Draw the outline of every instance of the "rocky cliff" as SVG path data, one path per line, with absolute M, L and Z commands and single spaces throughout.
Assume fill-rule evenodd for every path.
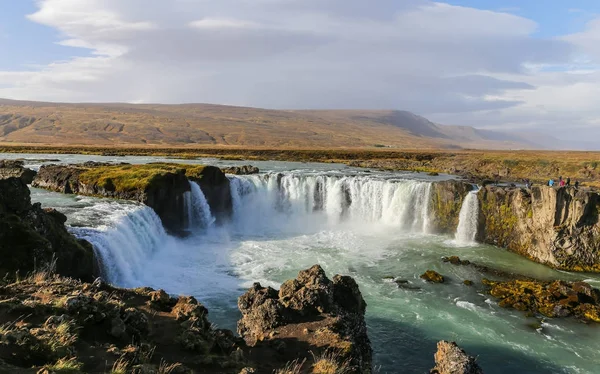
M 438 233 L 450 234 L 455 232 L 459 221 L 459 215 L 465 196 L 473 189 L 473 185 L 461 181 L 451 180 L 446 181 L 432 183 L 431 194 L 431 203 L 430 207 L 432 214 L 431 231 Z
M 93 279 L 94 274 L 98 273 L 92 247 L 88 242 L 74 238 L 65 228 L 66 217 L 61 213 L 52 209 L 42 209 L 39 203 L 31 204 L 30 191 L 22 178 L 12 177 L 5 179 L 0 179 L 0 278 L 6 275 L 10 278 L 16 277 L 16 272 L 23 276 L 36 269 L 51 267 L 55 266 L 58 273 L 67 276 L 88 280 Z
M 35 171 L 24 167 L 24 162 L 20 160 L 0 160 L 0 179 L 4 179 L 12 177 L 22 178 L 23 182 L 27 184 L 31 184 L 36 174 Z
M 42 166 L 33 182 L 33 186 L 60 192 L 137 201 L 151 207 L 160 217 L 166 229 L 172 232 L 179 232 L 186 224 L 185 193 L 190 191 L 189 179 L 198 182 L 215 216 L 220 220 L 226 219 L 231 211 L 231 199 L 229 187 L 229 181 L 219 168 L 208 166 L 169 164 L 158 163 L 141 165 L 121 164 L 108 164 L 89 162 L 83 164 L 73 165 L 50 165 Z
M 487 186 L 479 191 L 480 210 L 478 240 L 509 249 L 533 260 L 560 269 L 578 271 L 600 271 L 600 224 L 598 218 L 600 206 L 600 197 L 597 192 L 576 189 L 572 187 L 558 188 L 539 186 L 529 189 Z

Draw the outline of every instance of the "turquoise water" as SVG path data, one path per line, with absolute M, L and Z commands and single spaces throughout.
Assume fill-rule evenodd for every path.
M 255 281 L 276 287 L 287 279 L 295 277 L 298 271 L 318 263 L 332 276 L 337 273 L 351 275 L 356 279 L 367 302 L 367 323 L 375 354 L 375 363 L 382 373 L 425 373 L 432 367 L 436 341 L 443 339 L 456 341 L 471 354 L 476 356 L 486 373 L 598 373 L 600 365 L 600 326 L 584 324 L 572 319 L 548 319 L 543 321 L 541 330 L 529 326 L 538 320 L 524 317 L 524 313 L 500 308 L 494 300 L 484 293 L 480 282 L 483 276 L 474 268 L 443 263 L 440 257 L 455 255 L 479 264 L 544 279 L 587 280 L 598 288 L 600 276 L 555 271 L 501 249 L 485 245 L 458 246 L 451 237 L 428 234 L 427 230 L 401 227 L 389 217 L 373 221 L 358 218 L 332 222 L 328 214 L 282 214 L 256 208 L 270 200 L 252 199 L 253 210 L 241 212 L 229 226 L 205 228 L 182 240 L 158 233 L 141 213 L 145 209 L 135 204 L 108 200 L 61 195 L 33 189 L 33 198 L 48 206 L 54 206 L 67 213 L 71 225 L 91 228 L 87 235 L 104 240 L 108 251 L 118 251 L 127 267 L 115 261 L 115 273 L 126 270 L 128 274 L 119 278 L 120 285 L 129 287 L 147 285 L 177 294 L 193 294 L 209 307 L 211 320 L 221 327 L 234 329 L 237 318 L 236 298 Z M 304 165 L 265 162 L 263 169 L 279 170 L 302 170 L 333 173 L 360 172 L 336 166 L 318 164 Z M 426 284 L 418 276 L 428 269 L 436 270 L 449 279 L 446 284 Z M 416 290 L 401 289 L 385 278 L 391 276 L 407 280 Z M 114 233 L 128 224 L 138 229 Z M 131 242 L 151 243 L 134 250 Z M 462 284 L 465 279 L 474 280 L 475 286 L 469 287 Z M 393 200 L 401 208 L 404 202 Z M 296 191 L 303 191 L 299 183 Z

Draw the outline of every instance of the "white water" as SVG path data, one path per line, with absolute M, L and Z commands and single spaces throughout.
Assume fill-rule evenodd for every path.
M 460 245 L 476 245 L 475 239 L 477 234 L 479 210 L 477 192 L 477 188 L 476 190 L 469 192 L 464 199 L 459 215 L 459 222 L 455 236 L 455 241 Z
M 109 205 L 111 209 L 110 218 L 108 222 L 94 228 L 72 228 L 73 233 L 79 237 L 87 240 L 92 243 L 102 261 L 104 276 L 110 281 L 115 284 L 131 286 L 137 284 L 137 280 L 141 278 L 146 270 L 144 264 L 153 254 L 162 249 L 165 244 L 173 239 L 167 235 L 160 219 L 150 207 L 127 204 L 128 205 L 119 205 L 114 203 Z M 82 209 L 97 210 L 104 208 L 103 203 Z
M 234 226 L 237 231 L 246 232 L 259 229 L 276 230 L 286 229 L 303 230 L 334 226 L 347 223 L 380 224 L 400 230 L 421 233 L 428 232 L 430 224 L 430 212 L 429 205 L 431 189 L 431 183 L 411 180 L 389 180 L 365 176 L 308 175 L 299 173 L 271 174 L 242 177 L 231 177 L 231 191 L 233 200 Z
M 289 172 L 278 178 L 276 174 L 231 178 L 234 215 L 232 222 L 224 227 L 210 226 L 182 239 L 167 236 L 152 210 L 140 206 L 90 198 L 85 198 L 90 207 L 82 208 L 84 198 L 50 206 L 68 207 L 69 222 L 94 228 L 72 228 L 75 233 L 90 240 L 104 259 L 107 276 L 110 281 L 124 287 L 150 286 L 164 289 L 171 293 L 194 295 L 211 310 L 211 321 L 225 328 L 234 328 L 238 315 L 235 299 L 255 281 L 277 287 L 302 269 L 319 262 L 330 276 L 337 273 L 350 275 L 356 279 L 367 302 L 367 322 L 375 353 L 375 365 L 381 366 L 381 373 L 424 373 L 432 366 L 435 342 L 441 339 L 455 340 L 471 354 L 477 356 L 486 373 L 522 372 L 533 373 L 596 373 L 599 364 L 600 330 L 568 320 L 553 320 L 540 331 L 528 327 L 529 320 L 520 312 L 501 308 L 483 292 L 480 285 L 483 275 L 472 267 L 457 267 L 440 261 L 440 257 L 458 254 L 455 246 L 448 245 L 447 238 L 429 234 L 429 202 L 430 184 L 422 181 L 385 179 L 377 175 L 346 176 L 332 173 Z M 477 263 L 544 279 L 554 278 L 577 279 L 578 275 L 557 272 L 508 252 L 490 246 L 474 245 L 461 248 L 460 257 Z M 450 280 L 445 285 L 431 285 L 420 280 L 419 275 L 428 269 L 437 270 Z M 399 289 L 393 282 L 384 282 L 383 278 L 390 275 L 405 279 L 420 290 Z M 463 279 L 472 279 L 476 285 L 468 288 L 462 284 Z M 68 199 L 63 195 L 53 194 L 52 199 Z M 195 198 L 190 193 L 190 207 Z
M 191 194 L 189 216 L 190 227 L 192 230 L 200 228 L 206 228 L 210 227 L 214 224 L 215 220 L 212 214 L 207 200 L 200 187 L 196 182 L 190 181 Z

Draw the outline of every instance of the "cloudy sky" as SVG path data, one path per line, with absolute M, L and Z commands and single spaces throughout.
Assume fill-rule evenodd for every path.
M 0 98 L 77 102 L 158 102 L 165 103 L 204 102 L 274 108 L 322 108 L 401 109 L 413 111 L 440 123 L 471 125 L 484 128 L 544 131 L 560 139 L 574 140 L 600 136 L 600 0 L 448 0 L 443 2 L 415 0 L 0 0 Z

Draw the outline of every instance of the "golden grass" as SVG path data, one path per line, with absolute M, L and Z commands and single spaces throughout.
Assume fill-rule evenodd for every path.
M 518 181 L 527 178 L 537 183 L 545 183 L 549 178 L 568 177 L 579 180 L 589 186 L 600 187 L 600 152 L 552 151 L 491 151 L 469 150 L 451 151 L 436 149 L 416 149 L 394 150 L 377 148 L 343 149 L 318 149 L 249 147 L 245 148 L 235 147 L 136 147 L 126 148 L 118 147 L 78 146 L 0 145 L 0 152 L 40 153 L 59 154 L 69 153 L 103 155 L 122 155 L 161 156 L 188 159 L 207 157 L 241 160 L 267 160 L 313 162 L 334 162 L 370 168 L 380 168 L 390 170 L 410 170 L 422 172 L 440 172 L 454 174 L 471 174 L 482 177 L 489 177 L 509 171 L 509 175 L 500 179 L 509 181 Z
M 199 165 L 186 165 L 162 163 L 152 163 L 154 164 L 132 165 L 113 165 L 94 167 L 89 169 L 81 174 L 79 178 L 82 183 L 91 184 L 96 184 L 102 187 L 119 192 L 126 192 L 139 190 L 143 190 L 155 180 L 169 173 L 174 173 L 183 172 L 189 177 L 200 177 L 205 166 Z
M 83 364 L 79 362 L 74 358 L 69 359 L 67 358 L 63 358 L 58 360 L 55 364 L 50 365 L 46 365 L 44 368 L 48 370 L 50 373 L 63 374 L 78 374 L 82 373 Z

